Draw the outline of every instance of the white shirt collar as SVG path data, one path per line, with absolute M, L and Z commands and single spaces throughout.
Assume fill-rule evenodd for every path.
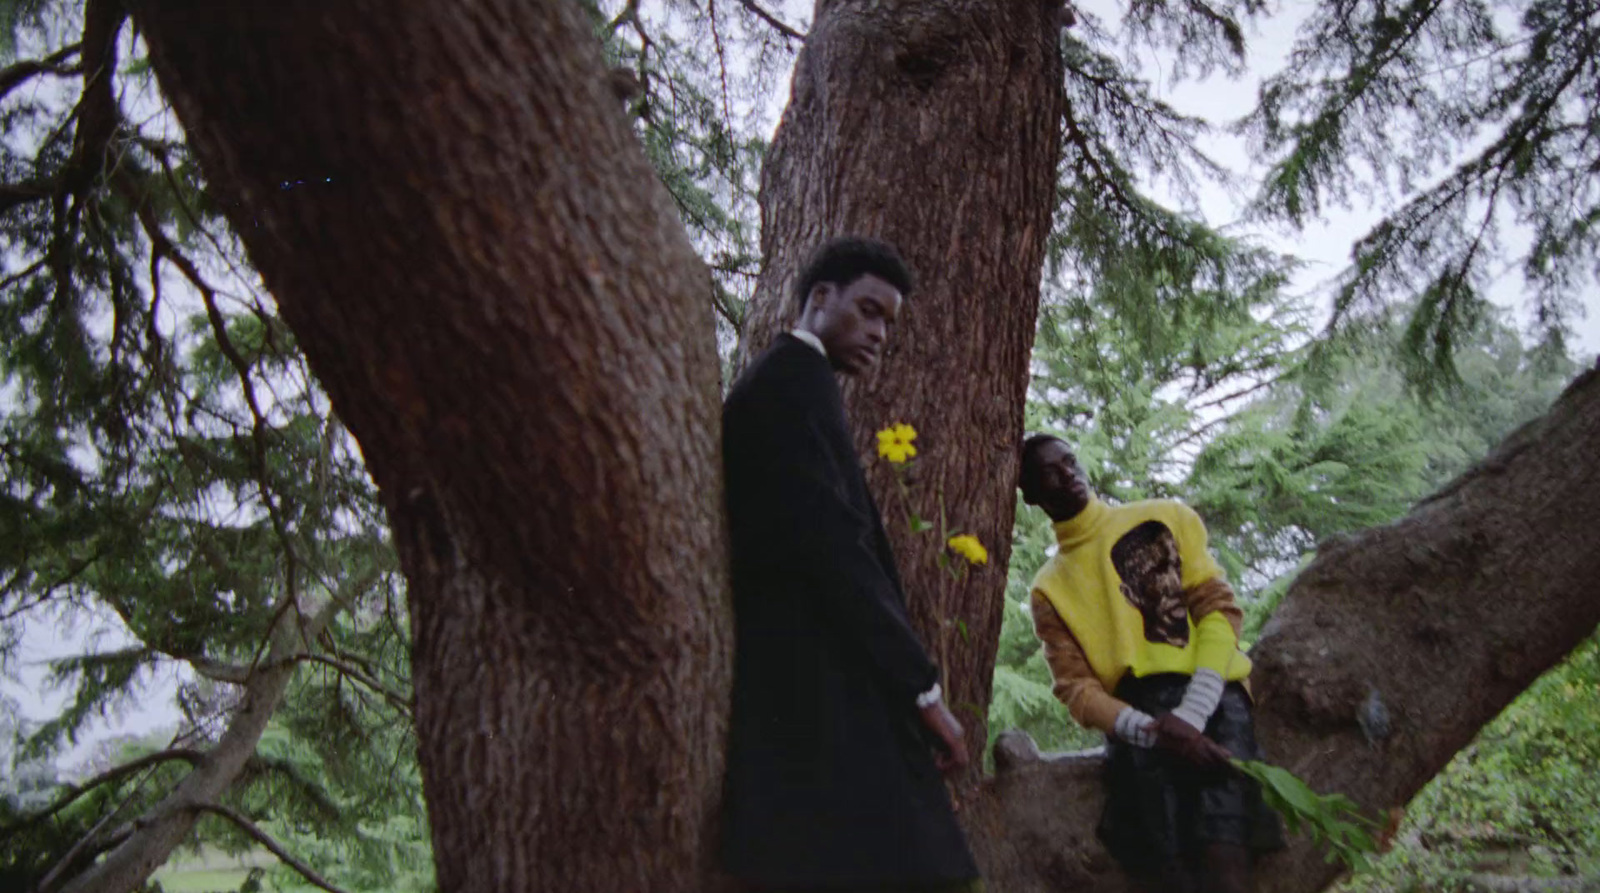
M 826 359 L 828 355 L 825 346 L 817 335 L 809 331 L 796 328 L 789 333 L 796 338 L 814 349 Z

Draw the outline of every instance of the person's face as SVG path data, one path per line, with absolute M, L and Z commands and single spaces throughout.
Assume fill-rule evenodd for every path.
M 880 360 L 901 308 L 902 296 L 891 284 L 868 273 L 841 287 L 833 283 L 821 283 L 812 290 L 803 319 L 805 326 L 821 340 L 835 369 L 851 375 L 866 371 Z
M 1043 509 L 1055 520 L 1065 520 L 1080 514 L 1090 501 L 1092 496 L 1088 479 L 1071 449 L 1064 442 L 1051 440 L 1032 450 L 1026 458 L 1033 470 L 1031 478 L 1032 486 L 1024 489 L 1024 500 Z

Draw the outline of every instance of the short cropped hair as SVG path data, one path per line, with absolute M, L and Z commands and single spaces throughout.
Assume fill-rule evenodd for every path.
M 1036 490 L 1039 482 L 1037 469 L 1031 464 L 1030 460 L 1034 453 L 1049 442 L 1058 442 L 1071 451 L 1071 446 L 1062 438 L 1053 434 L 1040 433 L 1028 436 L 1022 444 L 1019 480 L 1018 484 L 1025 494 Z
M 800 273 L 796 288 L 796 308 L 804 312 L 809 295 L 818 284 L 829 283 L 844 287 L 865 275 L 873 275 L 884 280 L 907 297 L 915 286 L 914 275 L 895 247 L 886 242 L 862 237 L 841 237 L 827 241 L 814 250 Z

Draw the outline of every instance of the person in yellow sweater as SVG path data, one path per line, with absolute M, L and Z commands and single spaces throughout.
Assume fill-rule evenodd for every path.
M 1059 697 L 1077 722 L 1107 734 L 1107 802 L 1098 831 L 1107 848 L 1141 886 L 1152 891 L 1243 893 L 1250 888 L 1252 854 L 1283 846 L 1280 820 L 1263 802 L 1256 783 L 1229 768 L 1229 758 L 1260 759 L 1247 687 L 1251 663 L 1237 643 L 1242 614 L 1219 566 L 1208 550 L 1205 525 L 1191 508 L 1173 500 L 1151 500 L 1111 506 L 1095 497 L 1070 445 L 1055 436 L 1037 434 L 1023 442 L 1020 485 L 1024 500 L 1043 509 L 1053 520 L 1059 550 L 1035 575 L 1029 605 Z

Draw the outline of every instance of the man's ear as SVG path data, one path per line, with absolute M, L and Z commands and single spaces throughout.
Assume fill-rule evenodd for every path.
M 818 309 L 825 309 L 831 301 L 837 294 L 837 287 L 834 283 L 826 282 L 819 282 L 813 286 L 808 296 L 806 307 L 807 311 L 814 307 Z

